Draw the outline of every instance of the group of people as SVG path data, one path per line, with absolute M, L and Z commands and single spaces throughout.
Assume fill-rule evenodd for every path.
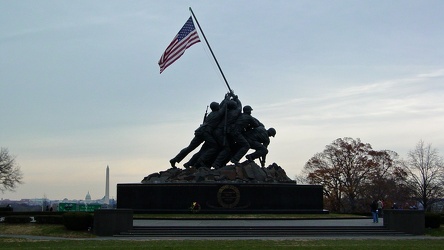
M 276 135 L 276 130 L 273 128 L 266 129 L 260 121 L 251 115 L 252 109 L 250 105 L 243 106 L 237 95 L 229 91 L 225 96 L 223 102 L 212 102 L 210 105 L 211 113 L 205 115 L 203 123 L 194 131 L 194 137 L 188 146 L 184 148 L 173 158 L 169 161 L 172 167 L 176 168 L 175 164 L 180 162 L 190 153 L 203 143 L 199 151 L 192 156 L 190 160 L 182 165 L 186 168 L 194 167 L 197 168 L 204 167 L 217 169 L 223 167 L 230 161 L 237 166 L 244 155 L 248 161 L 253 161 L 260 158 L 261 167 L 265 167 L 265 159 L 268 152 L 267 148 L 270 142 L 270 137 Z M 249 149 L 255 149 L 253 153 L 246 155 Z
M 383 201 L 381 200 L 375 200 L 370 204 L 370 208 L 372 215 L 373 223 L 378 223 L 379 221 L 379 217 L 382 216 L 382 210 L 384 206 Z

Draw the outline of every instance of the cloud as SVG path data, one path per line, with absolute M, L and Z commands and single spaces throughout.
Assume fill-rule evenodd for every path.
M 436 70 L 431 72 L 418 74 L 416 77 L 419 78 L 434 78 L 443 77 L 444 75 L 444 69 L 438 69 L 440 70 Z
M 285 101 L 267 104 L 257 109 L 274 117 L 274 119 L 280 118 L 294 120 L 311 118 L 315 123 L 316 120 L 353 118 L 369 116 L 372 117 L 385 117 L 390 115 L 399 116 L 403 114 L 428 112 L 429 113 L 437 113 L 442 112 L 443 108 L 442 93 L 442 89 L 434 90 L 435 80 L 444 76 L 444 69 L 441 69 L 415 75 L 406 78 L 392 79 L 334 90 L 327 92 L 323 92 L 314 96 L 299 98 L 289 99 Z

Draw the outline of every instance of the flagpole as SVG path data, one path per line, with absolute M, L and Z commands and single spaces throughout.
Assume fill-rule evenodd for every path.
M 199 28 L 200 32 L 201 32 L 208 47 L 215 61 L 222 76 L 227 86 L 230 93 L 234 93 L 230 87 L 224 74 L 214 54 L 212 50 L 204 33 L 203 32 L 199 23 L 193 12 L 191 7 L 189 7 L 189 9 L 191 13 Z

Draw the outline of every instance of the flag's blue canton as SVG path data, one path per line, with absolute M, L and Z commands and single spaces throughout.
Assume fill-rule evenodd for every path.
M 180 41 L 185 37 L 191 32 L 196 29 L 195 28 L 195 27 L 191 17 L 188 20 L 179 32 L 178 35 L 178 41 Z
M 173 63 L 184 54 L 185 50 L 187 49 L 196 43 L 200 42 L 199 37 L 194 25 L 191 17 L 190 17 L 174 38 L 165 51 L 162 55 L 158 63 L 160 67 L 160 73 L 162 73 L 167 67 Z

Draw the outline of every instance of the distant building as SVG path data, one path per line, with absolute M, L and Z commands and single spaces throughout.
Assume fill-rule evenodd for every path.
M 92 199 L 89 190 L 87 193 L 84 200 L 71 199 L 65 198 L 62 200 L 50 200 L 45 197 L 44 198 L 22 199 L 20 200 L 0 199 L 0 206 L 4 206 L 11 205 L 14 209 L 14 211 L 45 211 L 49 209 L 51 211 L 86 211 L 90 212 L 100 208 L 116 208 L 117 202 L 114 198 L 110 198 L 109 191 L 109 166 L 106 167 L 105 188 L 105 194 L 102 198 L 98 199 Z
M 111 204 L 110 203 L 109 194 L 109 166 L 107 166 L 106 171 L 106 178 L 105 191 L 105 195 L 103 199 L 103 203 L 107 205 Z
M 91 203 L 91 196 L 89 192 L 89 190 L 87 194 L 85 197 L 85 202 L 87 203 Z

